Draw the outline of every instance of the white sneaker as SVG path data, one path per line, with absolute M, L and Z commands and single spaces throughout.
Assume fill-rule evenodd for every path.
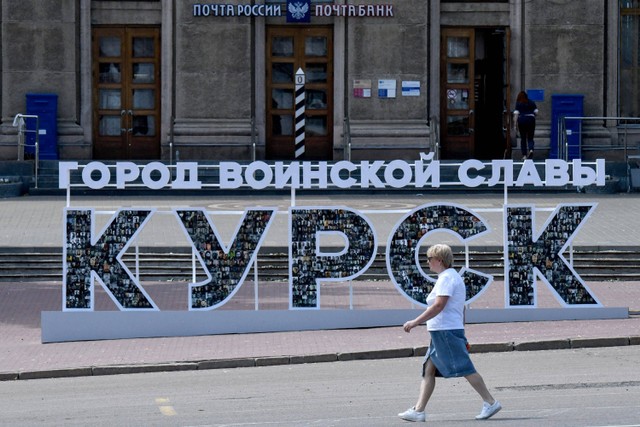
M 483 407 L 481 413 L 474 418 L 478 420 L 483 420 L 487 419 L 491 417 L 497 413 L 502 409 L 500 402 L 496 400 L 493 404 L 489 404 L 486 402 L 483 403 Z
M 424 422 L 426 418 L 425 416 L 425 412 L 420 412 L 416 411 L 414 407 L 413 407 L 403 412 L 398 414 L 398 416 L 402 419 L 407 421 L 418 422 Z

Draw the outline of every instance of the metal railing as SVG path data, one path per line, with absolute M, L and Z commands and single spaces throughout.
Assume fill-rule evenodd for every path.
M 257 140 L 256 129 L 255 116 L 251 116 L 251 136 L 252 158 L 252 162 L 256 161 Z
M 569 152 L 570 148 L 569 137 L 573 134 L 572 130 L 567 128 L 567 121 L 574 120 L 579 121 L 580 126 L 577 145 L 571 148 L 577 148 L 580 158 L 583 150 L 582 143 L 582 122 L 589 121 L 600 121 L 604 122 L 611 121 L 616 121 L 616 128 L 620 128 L 623 121 L 625 125 L 632 123 L 640 125 L 640 118 L 636 117 L 584 117 L 562 116 L 559 120 L 558 127 L 559 125 L 558 141 L 556 141 L 557 147 L 558 158 L 567 161 L 569 160 Z M 623 126 L 624 130 L 624 144 L 622 148 L 624 151 L 624 158 L 627 159 L 628 146 L 627 137 L 628 126 Z M 613 147 L 606 147 L 609 150 Z
M 430 150 L 434 152 L 435 160 L 440 160 L 440 149 L 441 151 L 440 138 L 439 117 L 435 115 L 430 118 Z
M 13 126 L 18 128 L 18 152 L 17 161 L 24 161 L 25 147 L 34 147 L 34 164 L 35 184 L 35 188 L 38 188 L 39 151 L 39 115 L 28 115 L 19 113 L 14 117 Z M 30 133 L 35 134 L 34 141 L 34 145 L 27 144 L 25 135 Z M 27 129 L 27 119 L 35 119 L 35 129 Z
M 623 150 L 623 156 L 626 163 L 627 193 L 631 191 L 632 181 L 631 161 L 636 161 L 640 162 L 640 146 L 635 146 L 636 155 L 629 156 L 628 133 L 630 126 L 636 128 L 640 131 L 640 117 L 578 117 L 564 116 L 560 118 L 558 125 L 559 127 L 559 137 L 557 142 L 558 154 L 558 158 L 568 161 L 570 148 L 569 137 L 572 133 L 567 127 L 567 121 L 572 120 L 577 120 L 580 124 L 579 134 L 576 148 L 580 158 L 583 150 L 582 141 L 582 123 L 585 121 L 601 121 L 603 122 L 612 121 L 616 122 L 615 127 L 620 137 L 620 129 L 623 129 L 622 137 L 623 143 L 622 147 L 618 146 L 617 149 Z M 607 150 L 616 149 L 616 147 L 611 146 L 601 147 Z
M 344 156 L 344 160 L 351 161 L 351 138 L 350 121 L 348 116 L 345 116 L 344 120 L 343 143 Z

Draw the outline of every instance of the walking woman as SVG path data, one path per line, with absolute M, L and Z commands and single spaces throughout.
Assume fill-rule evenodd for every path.
M 476 370 L 469 356 L 464 329 L 464 308 L 466 297 L 464 281 L 456 270 L 452 268 L 453 258 L 452 250 L 448 245 L 437 244 L 428 248 L 427 255 L 430 270 L 438 275 L 435 286 L 427 298 L 428 308 L 416 318 L 405 323 L 403 328 L 406 333 L 426 321 L 431 340 L 422 369 L 422 380 L 419 396 L 415 406 L 397 415 L 407 421 L 426 421 L 425 408 L 435 388 L 436 377 L 450 378 L 455 377 L 464 377 L 481 397 L 484 402 L 481 412 L 475 418 L 479 420 L 488 419 L 500 411 L 501 405 L 489 392 L 482 377 Z
M 523 156 L 523 160 L 532 158 L 534 150 L 534 137 L 536 121 L 536 115 L 539 113 L 535 102 L 530 100 L 526 92 L 522 91 L 517 95 L 516 102 L 516 107 L 514 111 L 514 126 L 517 124 L 521 139 L 521 151 Z

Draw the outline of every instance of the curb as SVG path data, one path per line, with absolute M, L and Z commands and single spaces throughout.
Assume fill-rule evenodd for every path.
M 251 358 L 225 359 L 152 364 L 120 365 L 69 368 L 52 370 L 13 372 L 0 373 L 0 381 L 30 380 L 39 379 L 68 378 L 76 377 L 168 372 L 257 367 L 343 361 L 388 359 L 393 358 L 420 357 L 426 355 L 427 347 L 417 347 L 415 348 L 405 348 L 356 352 L 319 354 L 299 356 L 275 356 Z M 520 351 L 531 351 L 611 347 L 640 345 L 640 335 L 628 337 L 581 338 L 515 343 L 511 342 L 474 344 L 471 345 L 470 353 L 486 353 Z

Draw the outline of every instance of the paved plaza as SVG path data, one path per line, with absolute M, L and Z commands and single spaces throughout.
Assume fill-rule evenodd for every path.
M 400 327 L 157 338 L 41 344 L 40 312 L 61 310 L 62 294 L 61 281 L 48 283 L 4 283 L 0 285 L 0 379 L 24 379 L 57 376 L 91 375 L 159 370 L 179 370 L 329 361 L 362 358 L 414 356 L 423 353 L 429 337 L 423 328 L 406 335 Z M 504 351 L 591 346 L 640 344 L 640 282 L 612 282 L 586 283 L 605 307 L 629 307 L 631 314 L 628 319 L 467 324 L 467 334 L 474 351 Z M 288 234 L 286 213 L 291 203 L 291 196 L 229 196 L 214 195 L 194 197 L 91 197 L 85 196 L 71 197 L 69 207 L 95 208 L 98 222 L 107 220 L 114 211 L 123 207 L 153 207 L 158 211 L 141 233 L 138 244 L 144 247 L 180 248 L 188 246 L 188 241 L 170 214 L 174 207 L 204 208 L 212 213 L 213 221 L 224 240 L 236 229 L 242 210 L 251 207 L 277 207 L 279 212 L 264 242 L 264 247 L 285 247 Z M 392 229 L 411 210 L 423 204 L 454 203 L 474 211 L 489 224 L 492 231 L 470 245 L 492 247 L 503 246 L 502 209 L 505 199 L 504 194 L 425 194 L 400 193 L 396 194 L 336 194 L 296 195 L 295 206 L 344 206 L 360 211 L 370 219 L 378 235 L 378 243 L 384 246 Z M 597 207 L 573 240 L 574 247 L 606 248 L 640 248 L 640 193 L 605 194 L 565 193 L 544 194 L 509 194 L 508 204 L 536 206 L 536 226 L 541 226 L 554 208 L 561 203 L 597 203 Z M 61 248 L 63 235 L 63 211 L 68 202 L 65 197 L 28 196 L 1 200 L 0 225 L 1 250 L 51 248 Z M 471 308 L 495 307 L 503 302 L 504 283 L 495 282 Z M 390 284 L 382 282 L 356 282 L 356 294 L 367 295 L 368 287 L 383 288 Z M 547 289 L 539 289 L 540 304 L 559 307 Z M 398 308 L 410 308 L 406 300 L 390 298 L 388 303 Z M 178 283 L 155 284 L 160 294 L 171 286 L 175 289 L 186 285 Z M 336 304 L 344 303 L 345 295 L 336 287 Z M 96 307 L 111 310 L 105 299 Z M 171 307 L 173 297 L 167 297 L 166 306 Z

